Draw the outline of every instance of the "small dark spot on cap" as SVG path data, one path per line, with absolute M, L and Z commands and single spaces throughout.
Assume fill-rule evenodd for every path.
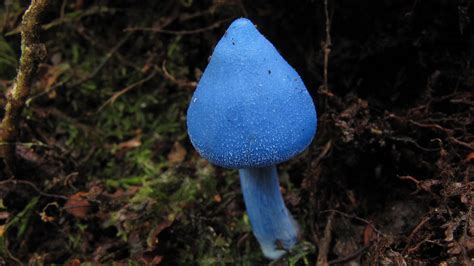
M 285 249 L 284 244 L 283 246 L 283 241 L 279 239 L 275 240 L 275 245 L 277 248 L 278 249 L 283 249 L 281 250 Z
M 235 42 L 232 42 L 232 45 L 235 45 Z
M 271 70 L 268 70 L 268 74 L 271 74 Z

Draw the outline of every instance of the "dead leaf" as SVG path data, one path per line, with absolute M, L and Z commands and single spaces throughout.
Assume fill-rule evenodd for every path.
M 66 212 L 72 215 L 77 218 L 82 219 L 86 218 L 88 212 L 90 208 L 90 204 L 87 198 L 88 193 L 86 192 L 77 192 L 69 197 L 63 208 Z
M 136 148 L 140 146 L 141 146 L 142 143 L 141 142 L 140 135 L 134 138 L 124 142 L 118 144 L 117 147 L 120 150 L 124 149 L 126 150 Z
M 144 64 L 141 70 L 143 74 L 144 73 L 148 72 L 148 71 L 152 66 L 151 64 L 147 62 L 147 63 Z
M 168 161 L 171 165 L 175 165 L 180 163 L 183 162 L 187 153 L 186 149 L 177 141 L 176 141 L 173 146 L 173 147 L 171 151 L 168 155 Z
M 55 84 L 60 76 L 71 68 L 68 64 L 59 64 L 54 66 L 42 65 L 42 67 L 47 67 L 46 72 L 40 81 L 41 82 L 41 86 L 47 94 L 49 98 L 55 98 L 57 95 L 56 91 L 52 88 Z
M 155 256 L 152 261 L 151 264 L 152 265 L 156 265 L 160 264 L 163 258 L 163 256 Z
M 471 152 L 471 154 L 470 152 L 466 158 L 467 162 L 468 161 L 474 160 L 474 152 Z
M 123 142 L 111 145 L 106 144 L 106 148 L 111 148 L 111 153 L 118 157 L 119 158 L 124 156 L 128 150 L 134 149 L 140 147 L 142 143 L 141 140 L 142 133 L 141 129 L 138 129 L 134 131 L 135 135 L 133 138 Z
M 456 242 L 452 242 L 448 244 L 449 250 L 447 252 L 448 254 L 455 255 L 460 254 L 462 252 L 462 248 L 460 244 Z
M 470 252 L 474 250 L 474 240 L 471 238 L 466 238 L 461 241 L 461 242 L 465 249 Z
M 112 194 L 108 193 L 104 193 L 105 196 L 109 197 L 113 200 L 120 200 L 131 197 L 137 193 L 141 187 L 142 186 L 129 186 L 126 191 L 125 189 L 119 188 L 113 193 Z
M 222 201 L 222 197 L 218 194 L 214 195 L 213 199 L 216 203 L 220 203 Z
M 151 266 L 158 265 L 162 262 L 163 256 L 156 255 L 150 254 L 145 254 L 149 252 L 144 252 L 146 253 L 142 254 L 140 259 L 139 260 L 140 265 L 144 265 Z
M 69 260 L 68 262 L 66 262 L 65 266 L 79 266 L 81 265 L 81 261 L 78 259 L 73 259 Z
M 364 246 L 368 246 L 372 241 L 376 239 L 376 234 L 372 227 L 368 225 L 367 225 L 364 230 L 363 233 L 363 240 Z
M 454 230 L 456 229 L 456 225 L 454 223 L 450 223 L 446 225 L 445 236 L 445 241 L 450 242 L 454 240 Z

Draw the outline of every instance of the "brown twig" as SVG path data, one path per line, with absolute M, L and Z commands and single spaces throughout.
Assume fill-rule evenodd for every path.
M 109 52 L 110 47 L 106 45 L 108 44 L 102 43 L 97 40 L 91 35 L 88 33 L 81 27 L 70 27 L 73 29 L 82 37 L 86 40 L 93 46 L 98 49 L 103 50 L 101 51 L 105 53 Z M 136 70 L 137 71 L 142 71 L 142 68 L 126 59 L 118 50 L 112 55 L 114 56 L 124 65 L 132 68 Z
M 191 88 L 192 89 L 196 88 L 197 84 L 197 82 L 193 81 L 182 80 L 178 79 L 169 73 L 166 67 L 166 61 L 163 61 L 162 68 L 161 68 L 163 76 L 169 81 L 175 84 L 179 87 Z
M 341 263 L 349 261 L 358 257 L 359 256 L 366 250 L 371 246 L 369 244 L 368 246 L 364 246 L 361 248 L 352 253 L 347 256 L 340 258 L 335 259 L 328 262 L 328 265 L 340 264 Z
M 407 251 L 408 250 L 409 250 L 411 242 L 414 236 L 423 226 L 427 222 L 432 218 L 429 216 L 425 216 L 412 231 L 408 237 L 407 244 L 403 250 L 402 253 L 402 255 L 405 255 Z
M 327 257 L 329 250 L 331 240 L 332 226 L 332 220 L 333 222 L 335 212 L 331 212 L 328 218 L 324 231 L 324 233 L 323 237 L 319 243 L 319 251 L 317 259 L 316 265 L 326 266 L 329 265 L 328 262 Z
M 136 87 L 139 86 L 153 78 L 157 73 L 157 71 L 153 71 L 152 73 L 143 79 L 140 80 L 130 85 L 119 91 L 114 93 L 111 97 L 100 106 L 96 112 L 98 113 L 99 112 L 108 105 L 111 104 L 113 104 L 119 97 Z
M 474 150 L 474 144 L 470 143 L 467 143 L 459 140 L 453 137 L 449 137 L 448 139 L 449 141 L 464 147 L 470 150 Z
M 128 41 L 132 34 L 128 33 L 105 55 L 101 62 L 91 73 L 79 80 L 74 83 L 67 86 L 68 87 L 72 88 L 80 85 L 86 82 L 96 76 L 102 69 L 113 56 L 119 49 L 122 46 Z
M 94 6 L 82 12 L 77 13 L 69 17 L 68 14 L 64 14 L 64 16 L 56 19 L 39 27 L 43 30 L 46 31 L 64 24 L 71 23 L 73 24 L 78 21 L 85 17 L 94 16 L 92 15 L 101 14 L 114 12 L 117 10 L 110 8 L 106 8 L 99 6 Z M 17 34 L 21 32 L 21 27 L 18 27 L 6 33 L 5 32 L 5 36 L 12 36 Z M 52 1 L 45 1 L 48 2 L 54 2 Z M 35 0 L 38 1 L 40 0 Z
M 324 145 L 319 153 L 318 157 L 314 160 L 312 162 L 312 167 L 314 164 L 315 168 L 318 164 L 319 166 L 320 161 L 328 154 L 332 147 L 332 141 L 330 140 Z
M 15 151 L 15 145 L 13 144 L 16 140 L 18 135 L 20 118 L 25 102 L 29 95 L 33 76 L 36 72 L 39 62 L 43 60 L 46 55 L 46 49 L 44 44 L 39 42 L 40 18 L 47 7 L 49 2 L 48 0 L 33 0 L 23 16 L 21 24 L 21 52 L 20 63 L 13 87 L 7 94 L 7 102 L 5 106 L 5 114 L 0 126 L 0 143 L 11 143 L 8 145 L 0 145 L 0 156 L 3 157 L 5 164 L 5 174 L 10 177 L 14 177 Z
M 422 245 L 425 243 L 429 243 L 430 237 L 431 239 L 434 235 L 434 233 L 432 232 L 428 234 L 423 240 L 418 242 L 414 247 L 410 248 L 407 249 L 406 254 L 413 254 L 417 252 L 421 246 Z
M 417 147 L 419 149 L 428 152 L 435 152 L 440 150 L 440 148 L 427 148 L 422 146 L 414 140 L 413 139 L 408 137 L 404 137 L 390 136 L 389 139 L 392 140 L 405 143 L 410 143 Z
M 39 195 L 46 197 L 58 198 L 67 200 L 68 198 L 65 196 L 53 194 L 51 194 L 44 192 L 38 188 L 35 184 L 29 181 L 23 180 L 11 179 L 7 179 L 9 180 L 0 181 L 0 185 L 2 186 L 10 184 L 14 185 L 21 184 L 27 185 L 34 189 Z
M 129 32 L 138 31 L 146 31 L 160 33 L 164 34 L 183 35 L 187 35 L 196 34 L 204 32 L 220 27 L 222 23 L 223 23 L 230 20 L 231 19 L 225 19 L 216 22 L 208 26 L 201 28 L 190 30 L 182 30 L 178 31 L 170 30 L 166 30 L 161 27 L 130 27 L 125 29 L 125 31 Z
M 8 238 L 5 238 L 5 244 L 4 249 L 5 253 L 9 258 L 17 263 L 17 265 L 21 265 L 22 266 L 24 265 L 21 260 L 17 258 L 17 257 L 13 255 L 9 249 L 9 242 Z
M 198 18 L 212 14 L 214 12 L 216 12 L 211 8 L 204 10 L 200 10 L 196 12 L 192 13 L 185 13 L 179 14 L 178 19 L 180 23 L 182 23 L 193 19 Z
M 333 96 L 333 95 L 330 91 L 328 85 L 328 73 L 329 55 L 331 51 L 331 48 L 332 44 L 330 32 L 331 28 L 331 23 L 329 15 L 328 6 L 328 0 L 324 0 L 325 25 L 325 30 L 326 34 L 325 39 L 322 43 L 322 48 L 324 56 L 324 63 L 323 76 L 324 80 L 323 89 L 323 93 L 329 96 Z
M 423 128 L 427 128 L 434 129 L 444 132 L 449 136 L 450 136 L 453 134 L 453 130 L 445 128 L 439 125 L 434 123 L 430 124 L 421 123 L 417 121 L 412 120 L 408 120 L 408 122 L 419 127 Z
M 371 227 L 373 231 L 377 233 L 379 235 L 383 236 L 384 234 L 375 227 L 372 223 L 365 219 L 357 216 L 348 214 L 337 210 L 332 209 L 328 209 L 328 210 L 321 211 L 320 213 L 333 212 L 345 217 L 348 218 L 357 220 L 366 224 L 370 227 Z
M 65 11 L 67 3 L 67 0 L 63 0 L 61 5 L 60 12 L 60 19 L 63 20 L 65 15 Z

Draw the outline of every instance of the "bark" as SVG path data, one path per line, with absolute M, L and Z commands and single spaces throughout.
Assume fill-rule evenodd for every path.
M 7 101 L 5 107 L 5 114 L 0 126 L 0 157 L 3 158 L 5 165 L 4 171 L 7 177 L 13 177 L 15 161 L 15 147 L 19 131 L 19 125 L 22 111 L 26 101 L 29 96 L 33 77 L 35 75 L 39 62 L 42 61 L 46 54 L 46 49 L 44 44 L 40 43 L 39 38 L 40 25 L 39 21 L 48 4 L 49 0 L 33 0 L 23 16 L 21 26 L 21 53 L 20 62 L 15 81 L 12 88 L 7 94 Z

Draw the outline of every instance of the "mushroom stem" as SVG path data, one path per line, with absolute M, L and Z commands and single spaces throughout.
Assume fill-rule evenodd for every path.
M 273 165 L 261 168 L 255 168 L 239 169 L 241 184 L 245 203 L 254 234 L 258 241 L 265 256 L 271 259 L 277 259 L 283 255 L 296 244 L 298 236 L 298 226 L 286 207 L 283 200 L 280 190 L 276 165 Z

